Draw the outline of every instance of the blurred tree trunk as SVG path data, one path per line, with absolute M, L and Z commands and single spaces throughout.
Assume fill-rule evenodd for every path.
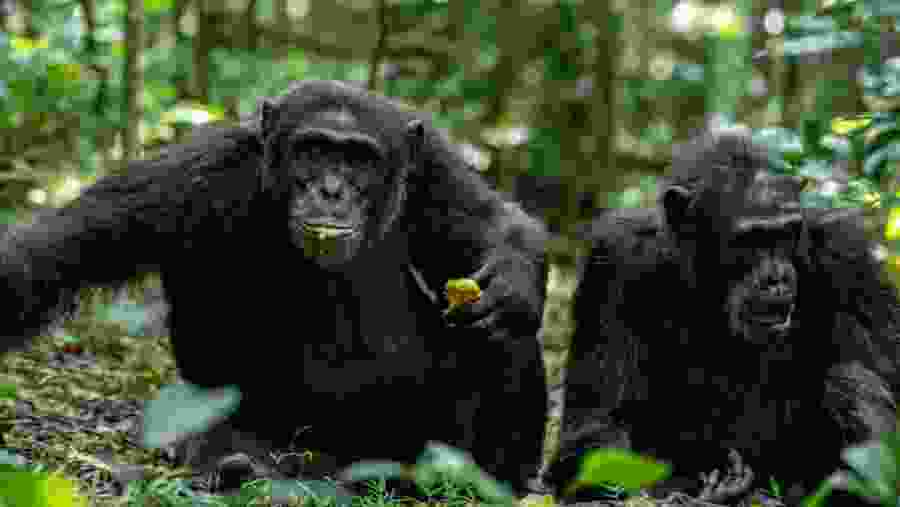
M 204 104 L 208 104 L 210 99 L 209 95 L 210 61 L 210 52 L 215 46 L 215 36 L 216 30 L 209 12 L 208 5 L 212 0 L 194 0 L 196 17 L 196 30 L 193 40 L 193 84 L 191 91 L 192 98 Z
M 560 59 L 555 65 L 569 78 L 560 80 L 551 75 L 545 77 L 534 123 L 546 129 L 558 129 L 561 133 L 558 137 L 559 163 L 558 174 L 561 179 L 563 196 L 560 208 L 547 210 L 547 219 L 552 230 L 564 232 L 583 219 L 581 197 L 586 192 L 603 194 L 617 190 L 619 175 L 614 159 L 616 75 L 618 56 L 618 35 L 609 1 L 604 0 L 578 5 L 574 29 L 557 29 L 558 39 L 554 44 L 560 53 L 554 57 Z M 593 27 L 593 54 L 585 52 L 586 45 L 579 38 L 580 34 Z M 583 63 L 591 56 L 589 66 Z
M 248 0 L 243 12 L 242 28 L 244 39 L 244 45 L 250 53 L 258 49 L 260 32 L 257 20 L 257 0 Z M 222 98 L 226 117 L 234 121 L 240 120 L 240 97 L 236 95 L 227 95 Z
M 24 36 L 31 38 L 36 38 L 39 36 L 39 32 L 33 20 L 34 5 L 32 0 L 19 0 L 19 3 L 22 8 L 22 19 L 25 29 Z
M 175 0 L 172 9 L 172 14 L 169 18 L 170 22 L 169 26 L 171 31 L 172 36 L 175 40 L 176 47 L 184 43 L 188 36 L 182 31 L 181 24 L 184 16 L 188 10 L 190 0 Z M 173 84 L 175 87 L 177 100 L 180 101 L 191 97 L 191 92 L 190 73 L 185 69 L 180 69 L 173 78 Z M 174 137 L 174 142 L 182 141 L 188 129 L 176 123 L 173 128 L 175 132 Z
M 616 96 L 617 92 L 617 72 L 619 57 L 620 37 L 609 1 L 586 2 L 585 10 L 595 29 L 594 46 L 595 56 L 593 61 L 592 86 L 592 98 L 590 106 L 592 141 L 588 155 L 589 160 L 578 176 L 578 180 L 583 185 L 573 185 L 569 199 L 577 203 L 579 190 L 585 190 L 593 196 L 599 196 L 601 204 L 605 205 L 607 194 L 619 190 L 618 185 L 621 175 L 615 165 L 615 139 L 617 124 Z
M 387 44 L 387 40 L 389 33 L 386 14 L 387 6 L 385 0 L 376 0 L 374 7 L 376 11 L 376 19 L 377 39 L 372 52 L 369 62 L 369 73 L 367 83 L 367 89 L 371 91 L 378 91 L 379 83 L 380 69 L 383 58 L 383 51 Z
M 486 77 L 495 87 L 496 93 L 486 99 L 485 109 L 481 119 L 482 127 L 498 127 L 503 117 L 508 114 L 510 96 L 512 95 L 523 67 L 528 61 L 530 52 L 528 45 L 522 43 L 522 29 L 526 24 L 521 3 L 513 0 L 502 0 L 495 6 L 491 13 L 498 19 L 504 20 L 497 25 L 497 62 Z M 521 167 L 512 168 L 502 162 L 500 149 L 490 146 L 492 163 L 488 172 L 489 178 L 496 183 L 497 187 L 505 191 L 511 191 L 514 187 L 514 177 L 521 173 Z
M 142 71 L 140 62 L 143 49 L 143 0 L 126 0 L 125 27 L 126 46 L 124 89 L 124 104 L 123 104 L 125 123 L 122 133 L 123 159 L 124 164 L 138 156 L 139 146 L 138 132 L 141 119 L 141 112 L 140 95 L 142 87 Z
M 8 31 L 8 21 L 15 11 L 15 5 L 13 0 L 0 0 L 0 31 Z

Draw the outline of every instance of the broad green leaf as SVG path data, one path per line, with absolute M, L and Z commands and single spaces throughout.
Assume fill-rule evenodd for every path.
M 215 389 L 208 389 L 186 383 L 178 383 L 163 387 L 158 394 L 157 398 L 147 403 L 145 413 L 143 436 L 144 445 L 155 448 L 162 447 L 179 440 L 186 435 L 206 429 L 232 412 L 238 406 L 241 396 L 239 389 L 233 385 Z

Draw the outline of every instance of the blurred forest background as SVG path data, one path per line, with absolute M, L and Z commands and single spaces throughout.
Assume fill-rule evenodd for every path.
M 656 178 L 664 173 L 672 145 L 705 128 L 736 123 L 749 125 L 784 157 L 783 169 L 809 177 L 812 205 L 861 205 L 886 211 L 894 204 L 895 106 L 900 87 L 897 4 L 888 0 L 788 0 L 704 2 L 699 0 L 583 1 L 567 0 L 0 0 L 0 219 L 7 222 L 24 219 L 35 209 L 64 204 L 97 178 L 186 135 L 192 125 L 252 114 L 260 97 L 283 92 L 291 81 L 312 78 L 342 79 L 400 99 L 411 106 L 430 111 L 492 183 L 548 222 L 558 239 L 551 244 L 555 283 L 569 288 L 575 243 L 567 241 L 574 226 L 604 207 L 653 205 Z M 565 338 L 567 303 L 553 295 L 548 308 L 548 345 Z M 874 228 L 886 225 L 887 212 L 873 216 Z
M 375 0 L 0 0 L 0 221 L 23 221 L 37 209 L 63 205 L 100 176 L 122 170 L 126 162 L 186 136 L 193 125 L 252 114 L 260 97 L 283 92 L 292 80 L 337 78 L 399 99 L 412 107 L 428 111 L 463 147 L 470 160 L 496 187 L 547 221 L 555 237 L 548 249 L 554 264 L 543 335 L 552 384 L 558 386 L 568 330 L 568 305 L 578 244 L 577 225 L 604 208 L 654 205 L 657 178 L 664 174 L 673 144 L 710 127 L 745 124 L 778 155 L 772 167 L 807 178 L 809 206 L 863 206 L 870 212 L 872 232 L 883 237 L 885 266 L 896 276 L 900 216 L 896 171 L 900 133 L 895 114 L 900 107 L 900 50 L 897 35 L 900 2 L 885 0 Z

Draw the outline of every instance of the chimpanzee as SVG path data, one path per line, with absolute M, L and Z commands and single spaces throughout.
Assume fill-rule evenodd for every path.
M 581 274 L 573 308 L 576 325 L 568 367 L 560 453 L 544 478 L 559 487 L 571 481 L 581 457 L 591 448 L 624 447 L 673 463 L 673 476 L 687 478 L 687 489 L 704 486 L 707 499 L 722 499 L 768 484 L 772 475 L 794 493 L 807 492 L 838 467 L 842 448 L 895 428 L 895 399 L 882 372 L 897 365 L 896 293 L 885 280 L 855 210 L 802 208 L 799 203 L 802 179 L 768 172 L 769 154 L 742 129 L 711 131 L 676 149 L 669 179 L 662 186 L 658 208 L 609 210 L 591 224 L 592 248 Z M 692 481 L 730 461 L 739 473 L 716 485 Z M 568 500 L 588 499 L 600 490 L 586 489 Z
M 547 401 L 542 357 L 537 337 L 544 295 L 543 226 L 491 189 L 452 146 L 425 118 L 387 99 L 335 81 L 305 81 L 274 99 L 264 99 L 253 117 L 235 126 L 201 128 L 188 142 L 168 147 L 156 159 L 133 162 L 125 173 L 101 179 L 70 204 L 10 233 L 0 244 L 0 352 L 22 344 L 52 321 L 56 309 L 81 286 L 115 285 L 146 272 L 159 272 L 170 310 L 168 323 L 177 366 L 184 380 L 203 387 L 238 385 L 244 397 L 230 422 L 233 428 L 276 446 L 286 445 L 302 428 L 303 444 L 348 463 L 365 458 L 412 462 L 429 439 L 467 449 L 484 469 L 521 490 L 540 462 Z M 473 277 L 482 287 L 481 299 L 444 311 L 443 287 L 448 278 Z

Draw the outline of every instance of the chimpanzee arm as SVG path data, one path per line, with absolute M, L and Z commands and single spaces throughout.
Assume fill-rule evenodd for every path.
M 809 210 L 808 225 L 811 244 L 810 252 L 816 252 L 811 264 L 826 280 L 829 287 L 842 287 L 841 304 L 853 308 L 857 316 L 874 320 L 865 327 L 872 329 L 881 325 L 890 324 L 896 317 L 890 309 L 897 305 L 896 291 L 884 278 L 882 265 L 875 256 L 873 250 L 874 245 L 868 237 L 861 222 L 863 217 L 860 210 L 853 209 Z
M 518 302 L 515 307 L 519 323 L 527 315 L 527 326 L 535 332 L 540 324 L 546 279 L 543 250 L 547 232 L 541 223 L 529 216 L 518 206 L 505 200 L 485 183 L 477 173 L 438 134 L 432 133 L 425 140 L 419 171 L 410 176 L 410 193 L 406 208 L 406 216 L 410 222 L 411 240 L 410 250 L 414 265 L 421 270 L 429 286 L 442 292 L 447 279 L 471 276 L 482 269 L 493 272 L 497 290 L 509 291 L 507 302 Z
M 896 404 L 888 388 L 880 377 L 859 363 L 835 365 L 829 371 L 826 380 L 825 408 L 837 424 L 841 440 L 845 446 L 863 442 L 895 429 Z
M 809 251 L 815 253 L 810 263 L 815 272 L 804 279 L 819 284 L 813 290 L 834 294 L 836 309 L 851 318 L 866 331 L 859 341 L 845 338 L 841 342 L 844 349 L 841 358 L 852 360 L 862 360 L 863 364 L 885 375 L 895 392 L 900 385 L 900 305 L 895 287 L 885 278 L 883 265 L 873 253 L 874 244 L 867 235 L 861 221 L 863 217 L 861 211 L 856 209 L 831 209 L 827 210 L 809 210 L 808 226 L 811 245 Z M 848 350 L 855 344 L 859 350 Z
M 209 128 L 204 130 L 188 143 L 170 148 L 157 159 L 132 163 L 125 174 L 106 177 L 86 189 L 80 197 L 62 208 L 40 213 L 32 224 L 15 226 L 0 242 L 0 302 L 4 313 L 0 325 L 0 352 L 22 345 L 54 320 L 60 310 L 75 298 L 77 290 L 86 286 L 114 286 L 143 273 L 158 271 L 168 256 L 174 255 L 190 241 L 202 241 L 203 229 L 227 227 L 227 215 L 241 209 L 238 200 L 248 201 L 256 173 L 247 166 L 256 164 L 255 136 L 241 129 L 222 130 Z M 246 173 L 250 179 L 246 182 L 237 181 Z M 206 197 L 215 193 L 216 199 Z
M 582 229 L 591 241 L 591 251 L 579 268 L 579 283 L 573 298 L 573 319 L 575 327 L 570 346 L 565 379 L 565 398 L 559 452 L 547 472 L 546 480 L 559 489 L 575 478 L 582 456 L 592 449 L 632 447 L 629 423 L 642 416 L 634 412 L 642 409 L 648 397 L 646 354 L 641 353 L 653 339 L 667 332 L 664 325 L 667 302 L 664 290 L 673 283 L 676 268 L 665 258 L 661 237 L 661 224 L 656 210 L 623 209 L 606 211 Z M 646 317 L 649 308 L 655 313 L 651 320 Z

